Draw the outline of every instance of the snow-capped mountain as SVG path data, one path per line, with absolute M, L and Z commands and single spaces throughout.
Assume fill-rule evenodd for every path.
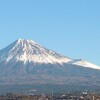
M 13 60 L 17 61 L 21 61 L 25 63 L 29 62 L 40 63 L 53 63 L 51 64 L 58 63 L 65 63 L 69 61 L 70 61 L 70 59 L 63 56 L 53 51 L 47 49 L 43 47 L 31 40 L 18 39 L 18 40 L 13 43 L 7 47 L 3 49 L 0 53 L 0 60 L 1 58 L 0 62 L 5 61 L 7 63 Z
M 35 42 L 31 40 L 21 39 L 19 39 L 17 40 L 5 48 L 1 50 L 0 51 L 0 83 L 4 83 L 9 84 L 7 83 L 20 84 L 31 84 L 35 83 L 47 84 L 64 84 L 77 85 L 81 84 L 82 85 L 100 85 L 100 67 L 84 60 L 78 59 L 72 59 L 68 57 L 62 55 L 51 50 L 45 48 Z

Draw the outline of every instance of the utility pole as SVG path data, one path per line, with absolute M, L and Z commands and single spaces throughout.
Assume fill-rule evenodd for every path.
M 93 100 L 95 100 L 95 97 L 93 95 Z
M 52 93 L 52 100 L 53 100 L 53 91 Z

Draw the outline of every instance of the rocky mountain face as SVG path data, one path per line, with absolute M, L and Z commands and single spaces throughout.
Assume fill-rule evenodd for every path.
M 31 40 L 19 39 L 17 40 L 5 48 L 1 50 L 0 51 L 0 84 L 41 84 L 58 84 L 73 85 L 92 86 L 100 86 L 100 67 L 84 60 L 80 59 L 72 59 L 68 57 L 66 57 L 56 52 L 45 48 L 33 41 Z

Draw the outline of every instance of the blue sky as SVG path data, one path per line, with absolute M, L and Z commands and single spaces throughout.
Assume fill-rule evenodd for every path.
M 89 61 L 95 64 L 100 65 L 100 0 L 0 0 L 0 49 L 1 49 L 5 47 L 14 41 L 19 38 L 31 39 L 48 48 L 56 51 L 62 54 L 72 58 L 81 58 Z

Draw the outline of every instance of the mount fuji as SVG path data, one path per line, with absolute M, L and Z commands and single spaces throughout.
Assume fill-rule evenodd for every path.
M 5 48 L 1 50 L 0 51 L 0 84 L 57 84 L 70 85 L 79 86 L 77 85 L 86 86 L 100 86 L 100 67 L 96 65 L 81 59 L 73 59 L 62 55 L 54 51 L 47 49 L 42 46 L 31 40 L 21 39 L 19 39 L 17 40 Z

